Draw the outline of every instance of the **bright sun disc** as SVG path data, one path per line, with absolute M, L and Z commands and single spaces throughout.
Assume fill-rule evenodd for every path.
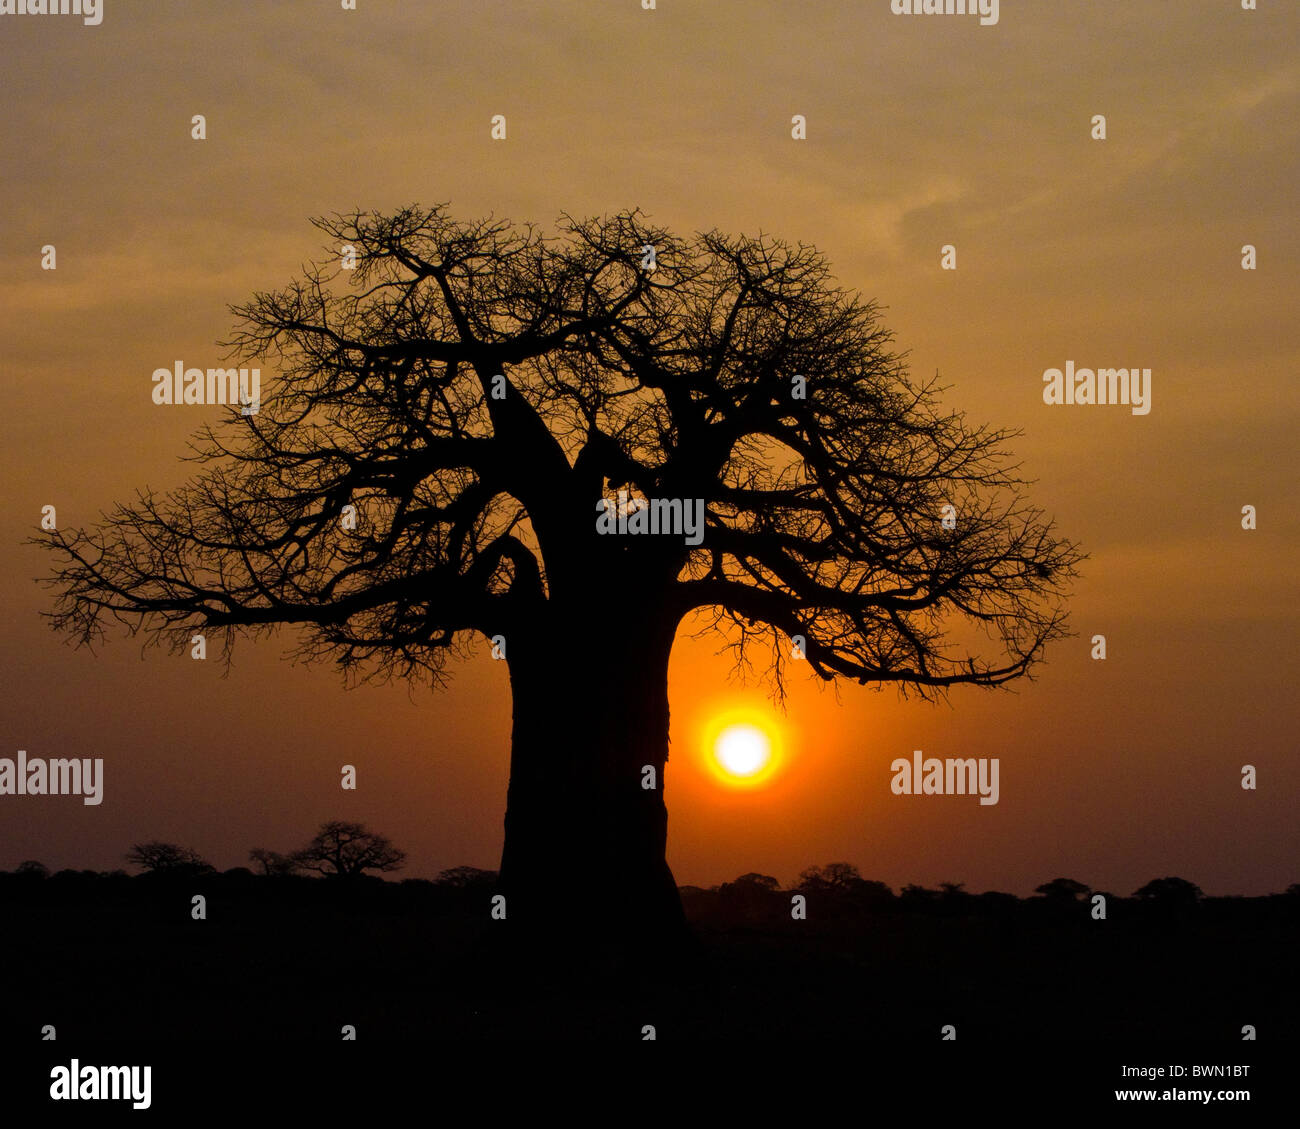
M 755 726 L 740 723 L 724 729 L 718 737 L 714 746 L 715 758 L 725 771 L 735 777 L 743 778 L 752 777 L 761 772 L 767 765 L 771 757 L 771 743 L 767 735 Z
M 701 765 L 716 782 L 730 791 L 753 792 L 767 788 L 784 770 L 787 755 L 781 726 L 766 710 L 741 705 L 711 713 L 703 725 L 695 746 Z

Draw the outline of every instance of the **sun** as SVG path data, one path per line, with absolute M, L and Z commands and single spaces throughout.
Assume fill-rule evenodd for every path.
M 714 755 L 722 767 L 730 774 L 737 777 L 749 777 L 762 770 L 767 764 L 771 755 L 771 744 L 766 734 L 755 726 L 742 724 L 730 726 L 721 733 L 715 742 Z
M 781 759 L 780 741 L 774 726 L 765 719 L 746 712 L 729 714 L 715 718 L 705 734 L 704 747 L 708 768 L 720 782 L 732 788 L 754 788 L 767 783 L 779 766 Z

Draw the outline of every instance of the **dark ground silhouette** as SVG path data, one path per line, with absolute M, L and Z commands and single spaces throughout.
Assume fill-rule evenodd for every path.
M 204 877 L 64 871 L 46 878 L 29 866 L 27 873 L 0 873 L 1 951 L 9 976 L 2 1035 L 37 1041 L 43 1026 L 53 1024 L 59 1038 L 338 1040 L 344 1024 L 356 1025 L 359 1039 L 640 1038 L 649 1023 L 659 1038 L 937 1040 L 942 1025 L 953 1024 L 960 1040 L 1118 1041 L 1149 1038 L 1239 1041 L 1245 1023 L 1277 1040 L 1291 1032 L 1297 994 L 1298 892 L 1253 898 L 1107 898 L 1107 921 L 1092 920 L 1088 898 L 1069 891 L 1024 900 L 1002 893 L 970 894 L 952 883 L 939 891 L 908 887 L 897 897 L 887 886 L 818 867 L 802 876 L 808 919 L 791 920 L 791 896 L 760 874 L 712 889 L 681 888 L 694 940 L 686 953 L 610 957 L 596 949 L 561 952 L 511 945 L 511 924 L 489 917 L 496 875 L 461 867 L 442 882 L 263 877 L 242 868 Z M 599 894 L 579 883 L 556 890 L 576 916 L 599 913 Z M 191 920 L 191 896 L 206 896 L 207 920 Z

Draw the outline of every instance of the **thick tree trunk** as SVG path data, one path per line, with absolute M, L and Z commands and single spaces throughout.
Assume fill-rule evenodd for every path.
M 557 615 L 556 627 L 506 641 L 513 697 L 512 758 L 500 879 L 513 932 L 568 943 L 637 948 L 672 942 L 685 932 L 678 890 L 666 860 L 667 814 L 663 792 L 668 743 L 667 669 L 673 629 L 640 612 L 609 615 L 597 635 L 577 631 L 579 620 Z

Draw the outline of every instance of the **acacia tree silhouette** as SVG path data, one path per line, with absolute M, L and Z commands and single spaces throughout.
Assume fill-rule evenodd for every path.
M 195 630 L 232 636 L 300 624 L 302 657 L 334 660 L 352 680 L 395 677 L 437 684 L 475 636 L 494 638 L 508 665 L 514 710 L 501 877 L 513 920 L 574 914 L 559 884 L 581 874 L 601 896 L 593 917 L 643 930 L 680 924 L 682 907 L 665 856 L 669 654 L 680 625 L 722 632 L 742 671 L 761 650 L 775 697 L 782 697 L 790 660 L 820 675 L 937 694 L 958 683 L 995 687 L 1027 673 L 1064 629 L 1063 594 L 1081 555 L 1025 503 L 1002 446 L 1013 433 L 966 426 L 962 416 L 938 411 L 936 384 L 913 384 L 873 305 L 832 285 L 826 260 L 807 245 L 705 232 L 684 241 L 632 211 L 581 221 L 563 216 L 553 237 L 496 220 L 456 223 L 443 206 L 317 218 L 332 255 L 289 286 L 232 309 L 239 320 L 227 356 L 278 361 L 279 378 L 256 414 L 231 413 L 223 431 L 203 430 L 196 449 L 206 472 L 169 497 L 143 492 L 93 529 L 39 538 L 61 555 L 54 626 L 92 644 L 113 620 L 180 649 Z M 678 536 L 601 536 L 596 507 L 624 488 L 635 498 L 702 500 L 707 511 L 702 545 Z M 338 248 L 355 250 L 355 270 L 341 269 Z M 657 787 L 643 788 L 645 765 L 655 768 Z

